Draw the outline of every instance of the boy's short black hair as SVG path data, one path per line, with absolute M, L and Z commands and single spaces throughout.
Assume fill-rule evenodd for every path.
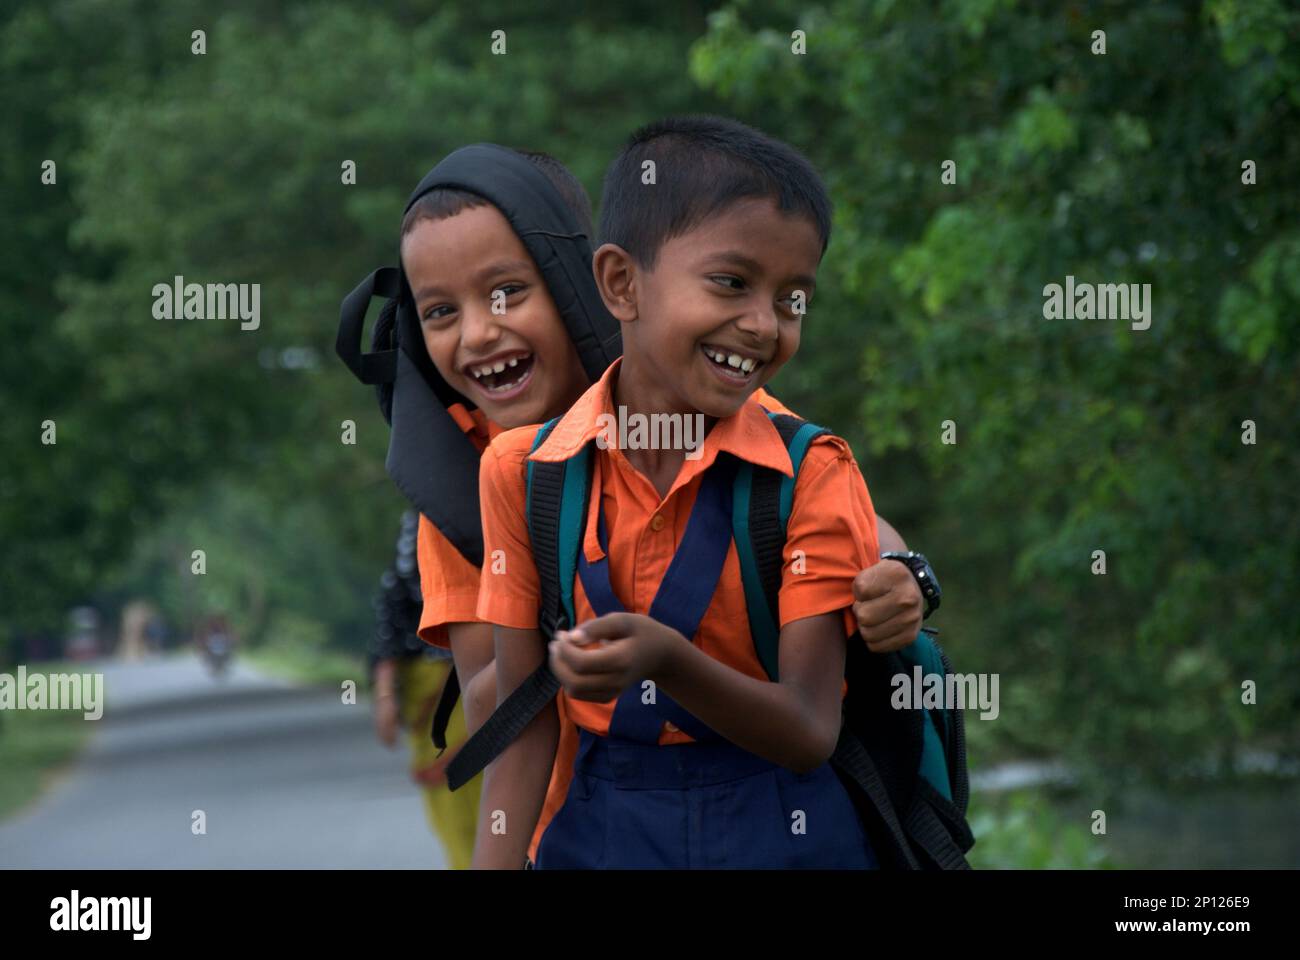
M 824 253 L 830 237 L 832 207 L 825 186 L 813 165 L 793 147 L 738 121 L 709 114 L 665 118 L 636 130 L 610 166 L 604 180 L 600 219 L 600 241 L 622 246 L 642 267 L 652 268 L 662 245 L 743 199 L 765 197 L 775 200 L 781 211 L 806 216 L 816 225 Z M 655 183 L 643 183 L 644 162 L 654 161 Z
M 541 171 L 558 191 L 589 239 L 593 235 L 592 208 L 590 199 L 583 185 L 563 163 L 545 152 L 515 150 Z M 419 221 L 446 219 L 468 209 L 490 205 L 489 201 L 475 193 L 453 188 L 437 188 L 423 195 L 407 212 L 402 223 L 400 236 L 404 238 Z

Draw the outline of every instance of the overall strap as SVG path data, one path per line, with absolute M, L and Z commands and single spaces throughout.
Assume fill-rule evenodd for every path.
M 685 532 L 647 613 L 650 617 L 674 629 L 692 642 L 714 596 L 731 543 L 730 502 L 734 465 L 729 459 L 718 462 L 704 474 Z M 617 702 L 609 728 L 611 737 L 649 744 L 657 743 L 663 722 L 667 720 L 697 740 L 718 740 L 718 735 L 660 690 L 653 691 L 653 702 L 643 703 L 642 681 L 625 688 Z M 579 550 L 578 573 L 589 603 L 598 616 L 627 610 L 612 588 L 609 575 L 607 530 L 603 508 L 597 509 L 598 537 L 605 556 L 592 563 Z

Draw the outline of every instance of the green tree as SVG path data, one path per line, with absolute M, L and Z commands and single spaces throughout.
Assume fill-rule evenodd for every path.
M 688 44 L 706 28 L 702 6 L 682 3 L 667 18 L 656 3 L 586 11 L 567 21 L 526 1 L 429 13 L 420 5 L 394 2 L 361 8 L 339 3 L 235 4 L 216 14 L 197 2 L 104 4 L 74 0 L 58 5 L 22 3 L 5 24 L 0 70 L 18 103 L 5 128 L 21 149 L 0 163 L 20 216 L 21 234 L 4 240 L 4 316 L 15 318 L 3 358 L 6 464 L 0 486 L 0 525 L 6 545 L 0 579 L 9 627 L 57 625 L 67 605 L 186 568 L 192 545 L 172 535 L 219 537 L 246 568 L 267 578 L 266 601 L 326 621 L 337 636 L 355 635 L 357 620 L 342 613 L 347 602 L 368 617 L 367 597 L 390 554 L 400 498 L 382 471 L 388 433 L 372 398 L 332 355 L 341 297 L 369 270 L 396 257 L 397 228 L 406 195 L 424 172 L 454 147 L 483 139 L 553 152 L 593 189 L 620 139 L 635 125 L 660 114 L 706 105 L 687 75 Z M 245 331 L 236 320 L 158 320 L 153 315 L 153 287 L 180 274 L 189 282 L 259 283 L 261 327 Z M 325 577 L 349 600 L 315 604 L 298 552 L 283 545 L 291 518 L 309 516 L 326 526 L 307 540 L 344 578 Z M 40 160 L 58 158 L 58 186 L 40 185 Z M 55 418 L 59 444 L 40 445 L 40 423 Z M 190 51 L 194 29 L 206 30 L 206 54 Z M 506 30 L 506 54 L 491 52 L 495 29 Z M 356 424 L 356 445 L 341 443 L 345 419 Z M 356 185 L 343 183 L 343 162 L 355 162 Z
M 1166 774 L 1248 739 L 1296 749 L 1300 654 L 1292 639 L 1300 611 L 1300 512 L 1296 496 L 1300 274 L 1300 13 L 1279 1 L 1028 4 L 1009 0 L 841 0 L 820 5 L 736 3 L 712 15 L 709 35 L 693 49 L 693 73 L 735 112 L 804 147 L 825 172 L 836 202 L 835 232 L 821 284 L 831 293 L 811 311 L 792 389 L 798 402 L 877 455 L 866 472 L 878 505 L 938 561 L 949 596 L 943 617 L 961 668 L 1002 674 L 1002 740 L 1017 748 L 1064 752 L 1079 766 Z M 1150 283 L 1154 305 L 1150 330 L 1134 330 L 1126 320 L 1045 320 L 1044 288 L 1069 276 L 1092 283 Z M 1242 705 L 1241 682 L 1252 678 L 1261 686 L 1258 705 Z M 1092 575 L 1092 552 L 1106 550 L 1107 575 Z M 794 29 L 806 31 L 806 55 L 790 52 Z M 957 443 L 942 443 L 941 422 L 956 423 Z M 1256 423 L 1257 443 L 1242 444 L 1245 420 Z M 1246 160 L 1254 161 L 1258 183 L 1242 182 Z M 845 425 L 837 412 L 856 407 L 862 419 Z M 1094 53 L 1096 29 L 1105 31 L 1106 53 Z M 955 185 L 940 175 L 955 160 Z

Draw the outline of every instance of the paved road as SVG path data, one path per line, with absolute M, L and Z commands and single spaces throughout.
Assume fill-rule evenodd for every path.
M 103 663 L 85 667 L 105 673 L 105 709 L 87 748 L 72 770 L 31 808 L 0 824 L 0 868 L 432 868 L 445 866 L 444 854 L 425 823 L 419 792 L 407 775 L 405 750 L 382 749 L 372 734 L 368 704 L 344 705 L 338 692 L 296 688 L 260 675 L 236 660 L 229 676 L 220 681 L 210 678 L 196 658 L 186 655 L 133 664 Z M 206 813 L 206 835 L 194 835 L 190 826 L 195 809 Z

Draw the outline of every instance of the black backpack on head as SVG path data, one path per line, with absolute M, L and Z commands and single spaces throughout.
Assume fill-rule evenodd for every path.
M 475 566 L 482 566 L 483 550 L 477 477 L 480 454 L 447 410 L 453 404 L 476 407 L 441 377 L 426 351 L 410 286 L 400 266 L 377 268 L 342 300 L 335 352 L 362 383 L 376 386 L 380 407 L 391 428 L 386 470 L 407 499 Z M 456 149 L 425 175 L 408 200 L 407 211 L 425 194 L 439 188 L 459 189 L 481 196 L 503 213 L 537 265 L 589 378 L 594 382 L 621 353 L 620 329 L 602 302 L 591 274 L 592 241 L 554 184 L 523 154 L 494 144 L 482 143 Z M 434 718 L 434 742 L 444 748 L 446 723 L 460 690 L 453 672 Z M 363 327 L 372 296 L 386 299 L 372 335 L 373 352 L 362 352 Z

